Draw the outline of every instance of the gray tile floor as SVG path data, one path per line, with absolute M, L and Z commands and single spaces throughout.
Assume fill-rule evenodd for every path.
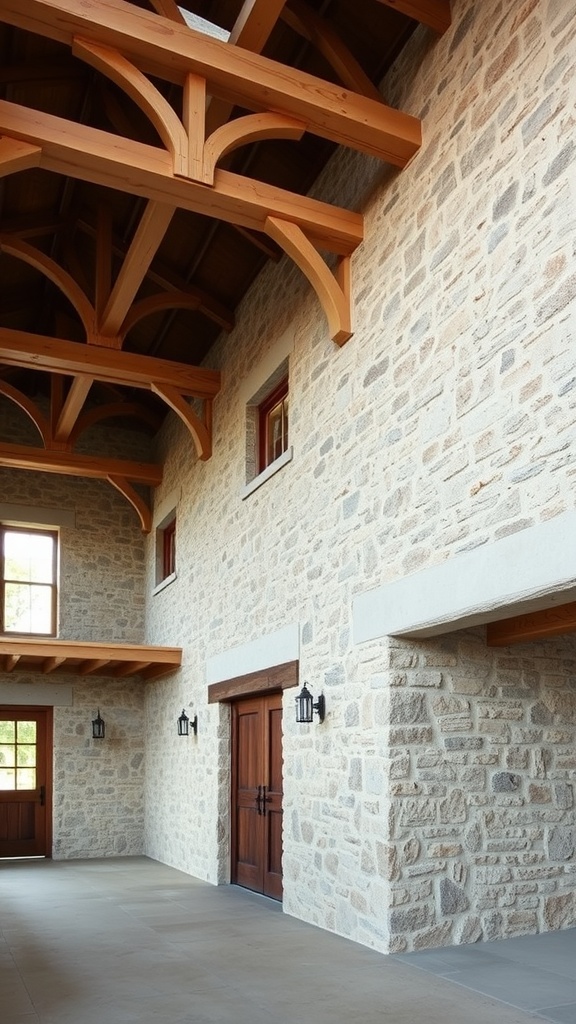
M 0 1024 L 263 1024 L 519 1024 L 542 1019 L 576 1024 L 576 931 L 389 958 L 288 917 L 277 904 L 235 887 L 216 888 L 145 858 L 62 862 L 44 861 L 0 861 Z

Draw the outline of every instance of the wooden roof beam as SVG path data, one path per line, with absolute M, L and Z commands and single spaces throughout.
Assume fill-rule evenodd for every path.
M 0 177 L 2 177 L 38 166 L 40 162 L 41 151 L 38 147 L 31 145 L 9 138 L 0 138 Z
M 50 450 L 15 444 L 1 443 L 0 448 L 0 467 L 52 473 L 70 476 L 77 476 L 95 479 L 108 480 L 113 476 L 155 487 L 162 482 L 162 466 L 150 463 L 133 462 L 54 450 Z
M 299 70 L 287 67 L 238 46 L 233 46 L 119 0 L 90 0 L 89 4 L 71 4 L 67 0 L 0 0 L 0 20 L 72 46 L 76 36 L 116 49 L 134 61 L 140 69 L 183 86 L 190 73 L 206 79 L 209 92 L 244 108 L 258 112 L 271 110 L 302 121 L 310 132 L 402 167 L 409 161 L 421 145 L 421 126 L 419 120 L 366 97 L 356 95 Z M 423 15 L 427 4 L 447 10 L 442 0 L 414 0 L 413 6 Z
M 576 632 L 576 602 L 568 603 L 490 623 L 487 628 L 487 644 L 491 647 L 505 646 L 569 634 Z
M 363 238 L 363 219 L 359 214 L 222 170 L 216 170 L 213 188 L 173 175 L 171 155 L 166 151 L 5 101 L 0 101 L 0 132 L 42 147 L 41 168 L 152 199 L 266 234 L 266 219 L 271 216 L 290 221 L 298 225 L 316 247 L 341 255 L 350 255 Z
M 220 385 L 220 373 L 214 370 L 192 367 L 187 364 L 72 342 L 0 327 L 0 363 L 53 373 L 90 378 L 106 383 L 152 390 L 153 385 L 163 385 L 176 389 L 179 393 L 204 399 L 211 399 L 218 393 Z
M 398 11 L 431 28 L 442 35 L 451 25 L 451 19 L 450 0 L 377 0 L 381 3 Z

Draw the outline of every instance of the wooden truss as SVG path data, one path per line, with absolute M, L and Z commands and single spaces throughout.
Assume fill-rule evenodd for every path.
M 188 28 L 174 0 L 152 0 L 155 14 L 120 0 L 0 0 L 0 21 L 68 45 L 74 54 L 109 79 L 137 104 L 155 128 L 164 148 L 150 146 L 6 101 L 0 101 L 0 176 L 36 167 L 142 197 L 147 205 L 114 283 L 111 272 L 114 241 L 105 214 L 95 227 L 97 258 L 94 303 L 73 275 L 23 238 L 0 236 L 0 249 L 34 266 L 60 289 L 74 307 L 84 331 L 86 345 L 0 330 L 0 363 L 44 370 L 73 379 L 65 395 L 62 385 L 54 387 L 50 424 L 30 401 L 3 382 L 1 392 L 21 406 L 35 422 L 45 445 L 43 466 L 55 472 L 88 472 L 88 464 L 70 450 L 89 414 L 82 413 L 93 380 L 150 389 L 181 417 L 192 435 L 200 459 L 211 454 L 211 406 L 219 387 L 218 374 L 121 352 L 124 339 L 137 320 L 165 308 L 197 308 L 230 330 L 234 316 L 198 290 L 174 287 L 139 302 L 136 296 L 177 208 L 189 210 L 271 238 L 295 261 L 313 286 L 326 314 L 333 340 L 341 346 L 352 335 L 350 257 L 363 238 L 362 216 L 219 168 L 222 158 L 237 147 L 264 139 L 298 139 L 307 131 L 404 168 L 422 143 L 419 119 L 386 106 L 355 60 L 321 18 L 298 0 L 245 0 L 229 45 Z M 337 71 L 344 85 L 334 85 L 259 55 L 278 17 L 284 17 L 300 34 L 313 41 Z M 442 32 L 449 26 L 449 0 L 380 0 Z M 150 528 L 150 513 L 131 484 L 139 479 L 132 468 L 101 460 L 100 472 L 134 504 L 145 530 Z M 149 76 L 180 85 L 183 99 L 181 118 Z M 42 461 L 37 451 L 27 455 L 3 448 L 0 464 L 29 467 Z M 227 122 L 232 105 L 248 110 L 249 114 Z M 323 251 L 335 256 L 335 271 L 324 261 Z M 199 414 L 188 401 L 190 397 L 203 406 Z

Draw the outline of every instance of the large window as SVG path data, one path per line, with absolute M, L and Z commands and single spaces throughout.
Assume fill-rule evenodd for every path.
M 56 636 L 57 608 L 57 573 L 58 537 L 56 531 L 19 528 L 0 524 L 0 630 L 2 634 Z

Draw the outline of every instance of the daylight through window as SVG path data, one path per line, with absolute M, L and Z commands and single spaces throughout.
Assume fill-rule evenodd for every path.
M 56 636 L 57 592 L 57 535 L 55 531 L 25 529 L 0 525 L 0 631 L 5 634 L 18 634 Z

